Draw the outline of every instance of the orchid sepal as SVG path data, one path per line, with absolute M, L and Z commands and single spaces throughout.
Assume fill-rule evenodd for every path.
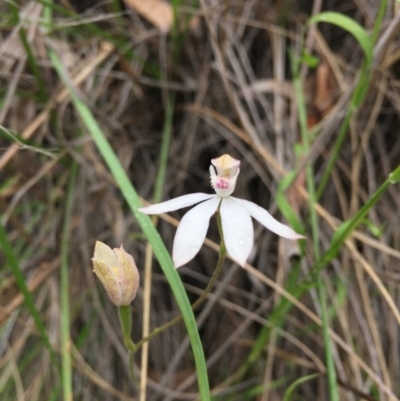
M 282 237 L 292 240 L 304 239 L 304 236 L 295 232 L 294 230 L 278 221 L 265 209 L 252 202 L 234 197 L 230 197 L 230 199 L 245 208 L 249 213 L 252 217 L 265 227 L 276 234 Z
M 192 194 L 184 195 L 167 201 L 156 204 L 144 207 L 137 209 L 142 213 L 151 215 L 165 213 L 174 211 L 183 208 L 188 207 L 206 200 L 216 196 L 215 194 L 194 193 Z

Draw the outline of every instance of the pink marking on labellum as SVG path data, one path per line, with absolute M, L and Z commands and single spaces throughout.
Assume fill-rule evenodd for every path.
M 221 179 L 216 183 L 216 187 L 219 189 L 228 189 L 229 187 L 229 182 L 226 181 L 222 179 Z

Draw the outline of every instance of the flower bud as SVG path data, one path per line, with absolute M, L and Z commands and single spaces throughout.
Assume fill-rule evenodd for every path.
M 226 197 L 231 195 L 235 188 L 236 182 L 239 172 L 240 161 L 233 158 L 229 154 L 224 154 L 224 155 L 211 161 L 212 165 L 210 168 L 211 180 L 211 184 L 217 194 L 222 197 Z
M 122 306 L 128 306 L 136 296 L 140 278 L 138 270 L 132 256 L 125 251 L 122 246 L 113 250 L 104 243 L 97 241 L 95 246 L 94 255 L 92 259 L 93 263 L 94 271 L 103 284 L 112 303 L 119 307 Z

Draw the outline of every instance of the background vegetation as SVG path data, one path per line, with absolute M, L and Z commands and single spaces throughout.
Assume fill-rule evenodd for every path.
M 11 0 L 0 3 L 0 400 L 258 400 L 400 400 L 400 232 L 399 228 L 400 100 L 400 2 L 392 0 L 305 1 L 150 1 Z M 255 245 L 245 270 L 227 260 L 212 293 L 193 316 L 190 307 L 207 285 L 218 259 L 218 229 L 212 218 L 207 241 L 196 258 L 176 273 L 168 255 L 178 222 L 185 210 L 154 219 L 160 238 L 149 218 L 135 211 L 141 203 L 159 201 L 194 192 L 211 192 L 208 169 L 211 159 L 226 153 L 242 161 L 235 196 L 254 201 L 308 237 L 298 244 L 278 238 L 255 222 Z M 92 272 L 91 259 L 96 239 L 125 249 L 134 256 L 143 281 L 132 305 L 133 341 L 182 312 L 185 320 L 155 337 L 130 359 L 125 348 L 116 310 Z

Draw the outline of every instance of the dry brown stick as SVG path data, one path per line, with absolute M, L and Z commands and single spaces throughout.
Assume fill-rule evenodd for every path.
M 47 278 L 50 275 L 54 272 L 59 265 L 60 261 L 59 257 L 49 263 L 45 263 L 37 269 L 28 284 L 28 288 L 30 292 L 34 292 Z M 14 310 L 21 306 L 24 301 L 24 296 L 19 292 L 5 307 L 1 306 L 0 311 L 0 326 L 14 311 Z

